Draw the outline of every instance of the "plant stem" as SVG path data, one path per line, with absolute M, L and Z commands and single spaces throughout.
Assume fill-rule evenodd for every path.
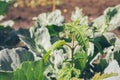
M 53 9 L 51 10 L 55 11 L 56 9 L 56 0 L 53 0 Z
M 71 63 L 73 68 L 74 66 L 73 62 L 74 64 L 74 49 L 76 48 L 77 44 L 75 46 L 74 39 L 74 33 L 72 33 L 72 38 L 71 36 L 72 42 L 72 46 L 71 46 L 67 44 L 66 44 L 71 50 L 71 56 L 72 62 Z
M 74 57 L 73 59 L 74 47 L 75 49 L 74 44 L 74 33 L 72 33 L 72 49 L 71 47 L 72 53 L 71 55 L 72 59 L 72 68 L 74 65 L 73 66 Z
M 74 48 L 74 33 L 72 33 L 72 48 Z

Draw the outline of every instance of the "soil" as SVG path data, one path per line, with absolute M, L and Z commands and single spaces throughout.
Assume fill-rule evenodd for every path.
M 58 6 L 57 5 L 57 9 L 59 9 L 63 12 L 62 13 L 65 17 L 67 21 L 70 21 L 70 17 L 72 13 L 72 11 L 76 10 L 75 9 L 75 7 L 78 7 L 83 9 L 83 13 L 88 16 L 89 16 L 90 21 L 91 20 L 94 19 L 99 16 L 102 15 L 104 10 L 108 7 L 110 7 L 120 4 L 120 0 L 63 0 L 64 2 L 64 3 Z M 37 16 L 41 13 L 45 12 L 52 11 L 52 6 L 40 6 L 35 8 L 25 7 L 22 8 L 18 7 L 16 8 L 12 6 L 11 8 L 10 6 L 10 8 L 5 19 L 6 20 L 12 19 L 13 20 L 16 22 L 14 26 L 14 28 L 18 29 L 18 28 L 22 27 L 23 28 L 28 28 L 34 24 L 34 21 L 33 23 L 32 18 Z

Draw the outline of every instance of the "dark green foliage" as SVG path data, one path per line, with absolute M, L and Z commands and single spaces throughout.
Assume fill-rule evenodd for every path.
M 64 30 L 64 27 L 62 26 L 50 25 L 47 26 L 49 32 L 51 36 L 58 36 L 60 34 L 58 33 Z
M 102 55 L 104 52 L 103 51 L 106 46 L 106 48 L 112 45 L 109 43 L 108 42 L 104 36 L 102 35 L 95 37 L 93 42 L 95 46 L 95 51 L 93 52 L 97 53 L 93 55 L 96 55 L 99 51 Z M 92 41 L 91 40 L 91 42 L 92 42 Z
M 120 51 L 117 51 L 113 54 L 115 54 L 114 57 L 117 61 L 120 66 Z
M 0 80 L 12 80 L 13 76 L 13 72 L 0 72 Z
M 64 30 L 64 26 L 60 26 L 52 25 L 48 25 L 47 28 L 50 34 L 51 39 L 51 43 L 53 43 L 59 40 L 60 39 L 59 34 L 61 32 Z
M 12 3 L 12 2 L 0 1 L 0 15 L 5 15 L 9 7 Z
M 12 48 L 16 46 L 19 42 L 20 41 L 18 36 L 17 35 L 18 32 L 13 29 L 14 28 L 8 27 L 0 26 L 0 46 L 1 50 L 3 48 Z
M 74 60 L 75 59 L 74 63 L 75 61 L 75 68 L 80 69 L 82 72 L 84 70 L 87 62 L 87 53 L 81 52 L 76 53 L 74 56 L 75 56 Z
M 104 70 L 108 65 L 107 61 L 105 59 L 101 59 L 100 61 L 99 59 L 99 63 L 94 65 L 95 66 L 94 69 L 95 72 L 99 72 L 103 73 Z
M 0 1 L 0 14 L 3 15 L 6 13 L 8 7 L 8 3 L 4 1 Z

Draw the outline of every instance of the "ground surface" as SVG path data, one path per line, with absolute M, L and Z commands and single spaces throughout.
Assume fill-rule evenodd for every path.
M 74 7 L 78 7 L 83 8 L 83 11 L 85 15 L 89 16 L 90 19 L 94 19 L 99 16 L 103 14 L 103 12 L 107 7 L 114 6 L 120 4 L 120 0 L 63 0 L 64 2 L 64 4 L 57 6 L 57 9 L 61 9 L 63 13 L 62 13 L 66 18 L 68 22 L 70 19 L 71 12 L 76 8 Z M 7 19 L 11 19 L 15 21 L 16 22 L 14 26 L 14 28 L 20 28 L 18 27 L 28 28 L 33 25 L 33 23 L 32 18 L 43 12 L 45 12 L 52 11 L 52 7 L 50 6 L 40 6 L 32 9 L 30 8 L 25 7 L 23 8 L 16 7 L 18 8 L 12 7 L 10 8 L 8 12 L 5 20 Z M 66 9 L 67 11 L 64 10 Z

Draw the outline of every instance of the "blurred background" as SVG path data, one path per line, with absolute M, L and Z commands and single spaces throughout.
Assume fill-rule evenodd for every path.
M 47 12 L 51 12 L 53 9 L 53 5 L 55 4 L 53 4 L 55 0 L 7 0 L 6 1 L 6 2 L 9 1 L 9 4 L 3 4 L 4 0 L 0 0 L 0 7 L 6 6 L 6 10 L 5 8 L 6 13 L 4 13 L 5 15 L 4 19 L 1 21 L 10 20 L 14 20 L 15 22 L 16 23 L 12 26 L 17 29 L 17 28 L 21 27 L 24 28 L 28 28 L 33 25 L 33 21 L 32 19 L 33 17 L 37 17 L 40 13 Z M 78 7 L 83 9 L 84 16 L 85 15 L 89 16 L 89 19 L 90 21 L 103 14 L 103 11 L 108 7 L 110 7 L 120 4 L 120 0 L 56 0 L 55 5 L 56 5 L 56 9 L 60 9 L 62 12 L 62 13 L 65 17 L 67 22 L 70 21 L 70 17 L 72 13 L 75 9 L 75 7 Z M 0 10 L 1 13 L 3 11 L 1 10 Z

